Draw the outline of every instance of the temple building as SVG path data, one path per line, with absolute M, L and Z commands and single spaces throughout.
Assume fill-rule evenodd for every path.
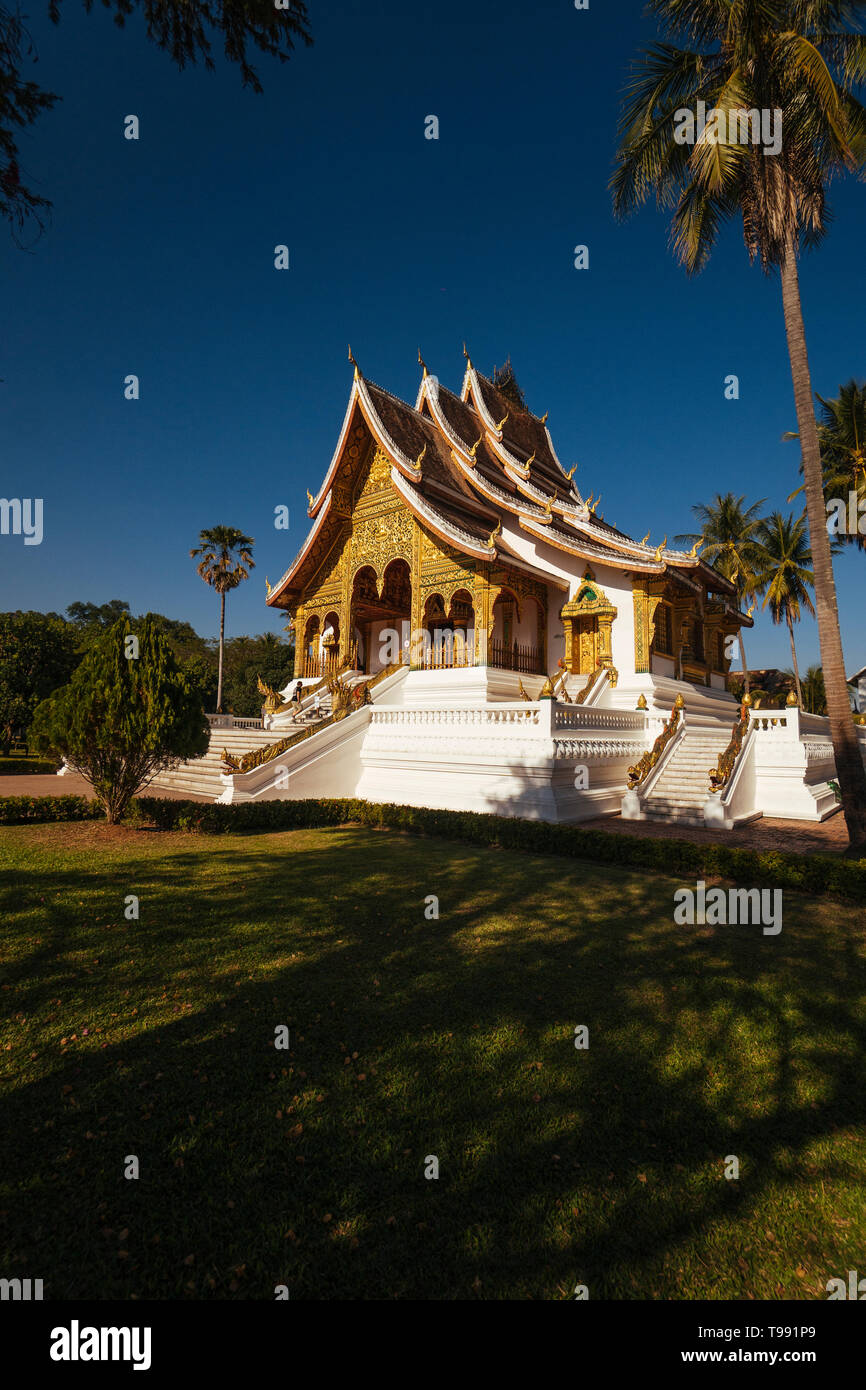
M 763 815 L 819 821 L 837 810 L 828 722 L 789 703 L 775 712 L 736 703 L 726 686 L 739 631 L 753 620 L 738 609 L 736 589 L 693 549 L 685 552 L 649 538 L 634 539 L 604 519 L 598 478 L 591 490 L 559 463 L 546 419 L 528 410 L 512 374 L 484 376 L 467 359 L 459 395 L 447 389 L 424 366 L 414 406 L 363 377 L 356 365 L 338 444 L 315 494 L 308 492 L 310 529 L 298 553 L 276 586 L 267 585 L 267 604 L 290 618 L 295 632 L 295 666 L 280 693 L 260 683 L 265 700 L 261 721 L 211 715 L 211 747 L 203 759 L 162 775 L 159 783 L 231 802 L 257 799 L 341 797 L 562 821 L 608 816 L 733 826 Z
M 517 696 L 520 677 L 542 677 L 563 667 L 570 678 L 604 672 L 626 705 L 642 693 L 651 700 L 660 681 L 668 704 L 669 680 L 724 692 L 736 633 L 752 619 L 738 611 L 734 586 L 692 552 L 631 538 L 604 520 L 596 488 L 588 498 L 558 460 L 546 421 L 509 399 L 468 360 L 459 396 L 446 389 L 425 367 L 414 407 L 355 373 L 341 434 L 328 470 L 308 508 L 312 524 L 299 554 L 266 601 L 292 616 L 296 638 L 296 677 L 314 680 L 345 663 L 372 676 L 393 659 L 393 642 L 382 635 L 398 632 L 411 669 L 473 668 L 478 677 L 450 685 L 450 690 Z

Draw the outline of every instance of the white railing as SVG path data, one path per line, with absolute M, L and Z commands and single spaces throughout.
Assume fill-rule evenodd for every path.
M 558 705 L 554 717 L 554 726 L 557 730 L 579 728 L 644 730 L 646 726 L 646 714 L 641 711 L 617 710 L 602 709 L 594 706 L 578 705 Z
M 228 714 L 206 714 L 211 728 L 241 728 L 262 729 L 264 726 L 262 717 L 238 717 Z
M 506 725 L 524 727 L 540 727 L 540 711 L 538 705 L 504 704 L 479 708 L 427 709 L 385 709 L 373 711 L 372 718 L 373 725 L 397 725 L 421 728 L 448 726 L 484 728 Z

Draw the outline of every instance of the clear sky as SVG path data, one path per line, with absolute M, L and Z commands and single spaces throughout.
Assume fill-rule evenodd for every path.
M 216 52 L 216 71 L 179 70 L 147 40 L 138 13 L 120 31 L 99 5 L 91 15 L 66 0 L 59 28 L 49 24 L 42 0 L 31 0 L 29 22 L 40 60 L 30 76 L 64 98 L 22 141 L 22 168 L 55 206 L 50 228 L 27 253 L 0 231 L 3 331 L 0 341 L 0 489 L 5 496 L 44 498 L 44 541 L 39 547 L 0 536 L 0 606 L 63 610 L 71 601 L 120 599 L 191 622 L 205 636 L 217 632 L 218 600 L 197 577 L 188 553 L 203 526 L 234 524 L 256 538 L 257 569 L 228 602 L 228 634 L 281 629 L 263 596 L 292 560 L 306 533 L 306 488 L 316 492 L 334 448 L 351 384 L 347 341 L 368 378 L 413 402 L 419 378 L 417 349 L 446 386 L 460 388 L 464 339 L 481 371 L 510 356 L 531 409 L 547 412 L 558 456 L 586 494 L 602 492 L 606 520 L 659 541 L 691 528 L 690 506 L 729 489 L 780 508 L 798 483 L 798 448 L 780 437 L 796 426 L 778 283 L 749 265 L 738 226 L 727 229 L 707 271 L 690 281 L 669 254 L 665 219 L 650 207 L 623 226 L 614 222 L 609 193 L 619 92 L 637 47 L 655 33 L 637 0 L 592 0 L 587 12 L 567 0 L 439 0 L 434 7 L 397 0 L 309 4 L 315 47 L 299 49 L 289 64 L 256 58 L 265 96 L 242 89 L 237 69 Z M 864 185 L 846 181 L 834 188 L 835 223 L 826 244 L 801 267 L 804 308 L 815 389 L 828 396 L 852 376 L 864 377 Z M 866 560 L 859 552 L 836 561 L 848 669 L 866 663 L 863 601 Z M 787 632 L 762 618 L 748 647 L 751 665 L 791 665 Z M 818 660 L 817 628 L 807 619 L 797 632 L 801 666 Z M 290 507 L 290 532 L 274 530 L 274 507 Z M 124 400 L 124 377 L 139 375 L 141 399 Z M 274 246 L 290 247 L 290 270 L 274 270 Z M 124 140 L 124 116 L 139 116 L 140 140 Z M 590 247 L 590 270 L 574 269 L 575 245 Z M 725 376 L 739 376 L 740 400 L 724 399 Z M 439 141 L 424 139 L 425 116 L 439 117 Z

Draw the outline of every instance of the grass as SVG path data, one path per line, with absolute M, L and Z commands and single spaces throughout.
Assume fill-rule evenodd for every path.
M 0 1213 L 0 1275 L 44 1278 L 46 1298 L 272 1298 L 279 1283 L 295 1298 L 568 1299 L 582 1282 L 593 1299 L 823 1298 L 827 1280 L 863 1266 L 866 1228 L 866 1109 L 862 1081 L 866 1017 L 866 961 L 860 909 L 785 892 L 782 935 L 764 938 L 759 927 L 675 927 L 672 896 L 683 880 L 547 857 L 532 857 L 351 827 L 213 839 L 84 824 L 12 827 L 0 831 L 3 939 Z M 274 1049 L 277 1024 L 290 1026 L 290 1052 Z M 740 1180 L 724 1179 L 725 1156 L 739 1156 Z M 124 919 L 124 899 L 139 897 L 140 921 Z M 574 1028 L 589 1026 L 589 1050 L 574 1049 Z M 123 1178 L 126 1155 L 140 1159 L 139 1180 Z M 439 1157 L 439 1180 L 424 1179 L 427 1155 Z M 439 896 L 439 920 L 425 918 L 425 898 Z

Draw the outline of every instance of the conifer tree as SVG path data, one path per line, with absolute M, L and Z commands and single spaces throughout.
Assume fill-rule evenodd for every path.
M 160 771 L 207 752 L 210 730 L 198 695 L 176 663 L 166 639 L 149 616 L 135 629 L 125 617 L 94 643 L 68 683 L 39 705 L 34 715 L 33 740 L 38 750 L 56 752 L 91 783 L 111 825 L 121 819 L 132 797 Z

